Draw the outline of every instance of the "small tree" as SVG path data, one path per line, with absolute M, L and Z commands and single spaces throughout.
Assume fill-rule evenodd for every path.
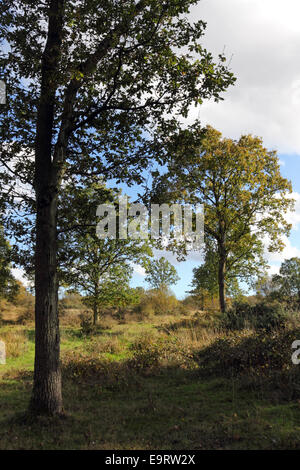
M 82 290 L 86 295 L 83 301 L 87 305 L 93 309 L 93 322 L 95 326 L 98 321 L 98 317 L 99 313 L 103 307 L 113 307 L 118 309 L 119 318 L 121 316 L 124 308 L 129 305 L 134 304 L 138 301 L 139 296 L 135 289 L 131 288 L 129 284 L 133 270 L 130 266 L 125 263 L 117 265 L 114 265 L 100 278 L 94 283 L 92 278 L 88 278 L 85 282 L 81 284 Z
M 276 290 L 275 289 L 276 296 L 281 300 L 283 300 L 290 304 L 295 305 L 300 309 L 300 258 L 294 256 L 293 258 L 285 260 L 281 265 L 279 274 L 272 277 L 272 283 Z
M 94 324 L 97 323 L 101 307 L 106 305 L 125 306 L 132 293 L 129 287 L 129 283 L 132 271 L 129 263 L 144 263 L 152 253 L 148 240 L 114 239 L 99 239 L 96 232 L 96 226 L 97 222 L 96 211 L 99 204 L 108 202 L 117 204 L 118 191 L 107 188 L 103 182 L 95 182 L 88 187 L 84 186 L 78 187 L 70 186 L 65 188 L 66 198 L 60 203 L 60 228 L 58 256 L 60 263 L 59 275 L 60 283 L 77 290 L 85 295 L 86 301 L 93 309 Z
M 147 275 L 145 279 L 153 288 L 158 289 L 166 289 L 170 286 L 178 282 L 179 278 L 180 279 L 174 266 L 163 257 L 159 258 L 161 259 L 151 261 L 146 264 L 146 273 Z
M 208 251 L 206 254 L 204 263 L 200 266 L 193 269 L 193 277 L 191 285 L 192 289 L 189 293 L 193 295 L 198 297 L 201 303 L 202 311 L 204 308 L 205 299 L 208 295 L 213 303 L 214 297 L 218 296 L 217 268 L 216 260 L 216 256 L 212 252 Z

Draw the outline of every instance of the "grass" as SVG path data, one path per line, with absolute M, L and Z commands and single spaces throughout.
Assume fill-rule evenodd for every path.
M 219 332 L 214 328 L 212 319 L 206 317 L 178 318 L 167 317 L 153 317 L 149 320 L 122 324 L 114 321 L 91 336 L 81 335 L 78 326 L 62 326 L 63 391 L 66 414 L 64 418 L 39 418 L 35 422 L 23 418 L 31 394 L 34 353 L 34 332 L 31 327 L 10 325 L 0 328 L 0 338 L 15 334 L 26 338 L 26 348 L 19 351 L 19 355 L 7 358 L 7 364 L 0 366 L 0 449 L 149 449 L 153 450 L 174 449 L 299 449 L 300 413 L 300 401 L 296 395 L 293 399 L 276 393 L 265 385 L 263 376 L 258 387 L 251 377 L 242 378 L 236 375 L 204 373 L 192 359 L 189 348 L 203 350 L 218 338 Z

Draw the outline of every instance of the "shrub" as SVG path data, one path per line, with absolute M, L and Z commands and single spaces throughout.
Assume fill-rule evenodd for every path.
M 165 352 L 163 342 L 161 338 L 156 338 L 152 335 L 144 334 L 133 343 L 130 348 L 133 353 L 133 366 L 138 369 L 145 369 L 152 368 L 158 365 L 161 358 Z
M 66 351 L 62 357 L 62 370 L 64 377 L 74 380 L 77 382 L 82 380 L 85 383 L 90 382 L 97 385 L 95 394 L 103 389 L 116 390 L 135 387 L 137 383 L 135 371 L 131 369 L 126 361 L 113 361 L 107 358 L 102 358 L 71 351 Z
M 176 364 L 178 366 L 185 367 L 189 367 L 192 357 L 188 348 L 185 348 L 180 344 L 175 336 L 155 336 L 151 334 L 143 334 L 132 344 L 130 348 L 133 353 L 131 364 L 134 369 L 141 370 L 154 369 L 160 366 L 164 365 L 168 366 Z
M 81 333 L 84 335 L 89 335 L 93 333 L 95 328 L 93 324 L 92 316 L 89 311 L 85 311 L 79 315 L 80 321 Z
M 145 319 L 155 314 L 155 312 L 154 307 L 149 299 L 145 296 L 135 308 L 134 311 L 139 315 L 141 319 Z
M 101 337 L 96 340 L 92 340 L 87 346 L 87 350 L 93 354 L 101 354 L 103 353 L 118 354 L 122 352 L 122 346 L 120 343 L 119 338 L 115 336 L 113 337 L 107 335 L 102 337 Z
M 228 330 L 240 330 L 248 327 L 260 330 L 272 331 L 274 329 L 284 328 L 287 320 L 287 316 L 281 305 L 277 303 L 270 303 L 262 302 L 252 305 L 251 304 L 244 302 L 237 303 L 222 316 L 221 321 L 223 327 Z
M 34 306 L 27 306 L 23 311 L 18 317 L 18 323 L 25 325 L 26 323 L 33 322 L 34 320 L 35 315 L 34 310 Z
M 180 304 L 175 295 L 166 289 L 155 289 L 148 291 L 143 295 L 139 304 L 135 308 L 135 312 L 139 314 L 143 318 L 147 318 L 153 315 L 166 315 L 178 313 L 180 310 Z
M 75 292 L 67 292 L 63 298 L 59 300 L 59 305 L 62 310 L 71 309 L 82 309 L 83 305 L 82 303 L 82 299 L 81 295 Z
M 228 374 L 246 372 L 266 373 L 271 370 L 288 370 L 294 367 L 291 360 L 292 351 L 291 346 L 294 340 L 300 338 L 300 329 L 296 330 L 277 331 L 267 334 L 261 331 L 251 334 L 245 331 L 226 337 L 221 338 L 202 350 L 197 352 L 194 357 L 200 368 L 209 372 Z

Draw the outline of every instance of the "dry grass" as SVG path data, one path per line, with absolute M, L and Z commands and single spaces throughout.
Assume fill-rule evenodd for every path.
M 118 336 L 110 336 L 107 335 L 95 338 L 89 343 L 87 347 L 87 351 L 91 354 L 96 354 L 96 355 L 104 353 L 115 354 L 120 354 L 124 349 L 124 345 L 122 345 Z
M 13 330 L 9 329 L 2 331 L 1 330 L 0 339 L 5 342 L 6 350 L 6 358 L 14 358 L 18 357 L 22 355 L 27 351 L 28 347 L 28 340 L 24 330 L 16 327 Z
M 12 304 L 4 299 L 0 299 L 0 308 L 2 320 L 9 323 L 14 323 L 18 321 L 19 316 L 23 313 L 24 309 L 22 306 L 16 306 Z
M 80 316 L 84 310 L 80 309 L 66 309 L 60 311 L 60 325 L 65 326 L 75 327 L 79 327 L 80 325 Z

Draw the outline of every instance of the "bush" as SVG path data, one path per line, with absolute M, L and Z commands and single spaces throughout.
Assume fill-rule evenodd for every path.
M 95 327 L 93 324 L 92 316 L 89 311 L 85 311 L 79 315 L 80 321 L 81 332 L 82 334 L 87 336 L 93 333 L 95 329 Z
M 101 392 L 102 389 L 115 390 L 123 390 L 127 388 L 135 388 L 137 384 L 136 375 L 136 371 L 131 369 L 126 361 L 113 361 L 107 358 L 96 356 L 86 355 L 78 352 L 70 351 L 66 351 L 62 357 L 62 370 L 64 378 L 68 378 L 76 381 L 76 383 L 83 381 L 85 384 L 90 382 L 94 385 L 97 384 L 97 391 Z
M 67 292 L 63 298 L 59 300 L 59 305 L 62 310 L 73 309 L 82 309 L 83 305 L 82 303 L 82 299 L 81 295 L 75 292 Z
M 275 329 L 280 329 L 285 327 L 287 319 L 287 316 L 281 305 L 277 303 L 271 303 L 261 302 L 254 305 L 244 302 L 237 303 L 222 316 L 221 321 L 223 327 L 228 330 L 240 330 L 248 327 L 253 328 L 256 330 L 260 330 L 271 331 Z
M 161 338 L 156 338 L 152 335 L 144 334 L 133 343 L 130 348 L 133 353 L 133 364 L 135 368 L 140 369 L 146 369 L 156 367 L 159 363 L 162 357 L 165 353 L 165 350 L 163 342 Z
M 162 289 L 154 289 L 149 291 L 148 291 L 143 295 L 139 304 L 135 308 L 135 312 L 139 314 L 143 318 L 147 318 L 153 315 L 166 315 L 178 313 L 180 308 L 180 304 L 175 295 L 168 290 Z
M 250 334 L 244 331 L 228 337 L 220 338 L 212 344 L 195 354 L 194 358 L 202 370 L 206 370 L 210 373 L 221 373 L 225 375 L 236 373 L 236 374 L 253 372 L 263 374 L 267 372 L 277 370 L 281 371 L 288 370 L 299 366 L 293 366 L 291 359 L 292 351 L 291 347 L 294 340 L 300 338 L 300 330 L 277 331 L 267 334 L 262 331 Z
M 172 336 L 165 337 L 163 336 L 155 336 L 152 334 L 143 334 L 132 344 L 130 348 L 133 353 L 133 357 L 131 361 L 131 365 L 134 369 L 141 370 L 151 370 L 163 365 L 167 366 L 176 365 L 184 368 L 189 367 L 191 360 L 191 355 L 190 350 L 179 343 L 176 337 Z
M 25 325 L 26 323 L 33 322 L 35 317 L 34 306 L 26 306 L 24 310 L 18 317 L 18 323 Z
M 105 335 L 95 340 L 91 340 L 91 341 L 87 346 L 87 351 L 91 353 L 92 354 L 101 354 L 106 353 L 113 354 L 117 354 L 122 353 L 123 349 L 118 337 L 114 336 Z

